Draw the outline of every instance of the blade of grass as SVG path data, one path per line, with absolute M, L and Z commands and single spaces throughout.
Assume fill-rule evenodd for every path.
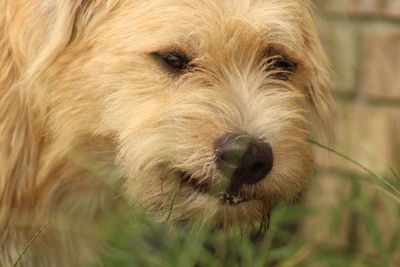
M 18 257 L 13 265 L 13 267 L 16 267 L 19 263 L 21 260 L 23 256 L 26 252 L 31 246 L 36 239 L 43 233 L 48 226 L 50 222 L 48 222 L 43 226 L 39 229 L 39 230 L 32 238 L 25 247 Z
M 376 185 L 373 185 L 371 186 L 377 189 L 385 194 L 390 198 L 391 198 L 395 201 L 400 205 L 400 199 L 392 193 L 387 190 L 385 190 L 385 189 L 381 187 Z
M 317 146 L 335 154 L 344 159 L 354 164 L 365 171 L 377 180 L 382 182 L 387 186 L 394 192 L 395 192 L 400 195 L 400 190 L 398 189 L 387 180 L 377 175 L 369 169 L 363 165 L 349 157 L 344 154 L 337 151 L 331 148 L 321 144 L 316 141 L 309 139 L 309 142 Z M 400 203 L 400 199 L 398 196 L 394 196 L 394 193 L 393 195 L 398 203 L 399 201 Z M 386 191 L 388 191 L 383 188 L 382 189 Z M 389 190 L 388 193 L 390 193 Z
M 397 177 L 395 178 L 400 179 L 400 177 L 395 170 L 391 167 L 390 169 L 394 177 Z

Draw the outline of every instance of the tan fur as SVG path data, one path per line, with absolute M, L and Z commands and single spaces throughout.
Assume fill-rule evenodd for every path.
M 0 0 L 0 124 L 0 263 L 9 267 L 38 229 L 49 221 L 49 227 L 24 255 L 22 266 L 78 266 L 94 262 L 101 244 L 95 225 L 117 203 L 116 196 L 122 193 L 136 205 L 150 211 L 156 218 L 166 220 L 174 198 L 170 219 L 202 220 L 213 225 L 228 227 L 236 223 L 246 228 L 255 220 L 266 221 L 271 206 L 278 200 L 290 200 L 303 190 L 313 166 L 312 158 L 307 140 L 311 132 L 318 131 L 329 134 L 331 119 L 331 105 L 330 86 L 326 62 L 311 16 L 309 1 L 299 0 L 18 0 Z M 243 132 L 269 141 L 274 151 L 274 167 L 268 178 L 255 185 L 249 185 L 243 191 L 255 200 L 233 206 L 222 204 L 216 195 L 200 193 L 181 185 L 178 169 L 188 171 L 200 182 L 209 182 L 217 193 L 222 191 L 227 180 L 220 175 L 213 161 L 213 142 L 228 132 Z M 290 81 L 276 81 L 262 66 L 264 53 L 270 47 L 277 47 L 299 63 L 299 69 Z M 194 59 L 195 69 L 183 75 L 173 75 L 164 68 L 149 53 L 172 50 L 182 51 Z

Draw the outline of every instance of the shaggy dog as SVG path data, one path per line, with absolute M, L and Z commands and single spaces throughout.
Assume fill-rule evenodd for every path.
M 304 188 L 314 165 L 307 140 L 314 132 L 328 132 L 331 119 L 331 95 L 326 60 L 312 19 L 309 0 L 0 0 L 0 261 L 3 266 L 10 266 L 39 229 L 49 221 L 49 226 L 24 254 L 21 266 L 81 266 L 95 261 L 98 247 L 96 224 L 105 213 L 116 208 L 120 194 L 131 203 L 148 211 L 160 220 L 202 221 L 214 227 L 228 228 L 236 224 L 246 230 L 255 220 L 268 225 L 270 209 L 278 200 L 293 200 Z

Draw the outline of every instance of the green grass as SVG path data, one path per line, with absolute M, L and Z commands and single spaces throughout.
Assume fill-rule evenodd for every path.
M 16 267 L 20 262 L 22 258 L 26 252 L 31 246 L 36 239 L 46 230 L 50 222 L 48 222 L 43 226 L 39 229 L 39 230 L 32 238 L 27 244 L 19 255 L 17 259 L 15 261 L 13 265 L 13 267 Z
M 343 190 L 334 204 L 316 207 L 301 203 L 289 205 L 280 205 L 274 209 L 270 229 L 265 236 L 244 236 L 237 230 L 230 234 L 200 227 L 184 228 L 169 223 L 163 224 L 153 223 L 127 209 L 121 211 L 123 220 L 120 227 L 105 230 L 105 235 L 115 250 L 106 258 L 101 266 L 166 266 L 177 267 L 200 266 L 300 266 L 400 266 L 400 226 L 400 202 L 400 184 L 398 174 L 389 170 L 387 176 L 380 176 L 344 155 L 311 140 L 317 147 L 328 150 L 342 158 L 351 162 L 365 171 L 365 175 L 342 171 L 336 171 L 334 178 L 348 190 Z M 320 217 L 319 222 L 311 228 L 302 223 Z M 314 177 L 314 182 L 328 174 L 320 171 Z M 314 194 L 315 198 L 322 197 Z
M 115 250 L 109 258 L 105 259 L 102 266 L 172 266 L 176 267 L 185 266 L 325 266 L 399 266 L 395 264 L 399 257 L 400 247 L 400 228 L 395 229 L 388 241 L 383 239 L 383 229 L 379 227 L 375 211 L 374 201 L 360 190 L 359 185 L 355 184 L 354 193 L 343 199 L 326 213 L 330 214 L 323 222 L 327 225 L 328 233 L 322 233 L 330 237 L 323 242 L 314 243 L 320 233 L 321 228 L 307 229 L 308 234 L 304 234 L 301 225 L 302 221 L 318 215 L 321 211 L 301 204 L 297 204 L 289 206 L 282 205 L 277 207 L 273 213 L 271 226 L 267 234 L 257 239 L 241 235 L 239 231 L 229 234 L 198 227 L 187 229 L 170 224 L 155 224 L 138 215 L 126 216 L 120 227 L 108 229 L 106 236 Z M 337 235 L 340 231 L 347 240 L 345 244 L 337 244 Z M 345 213 L 352 221 L 343 229 L 342 218 Z M 400 212 L 397 207 L 397 218 Z
M 334 153 L 344 160 L 350 161 L 364 171 L 363 175 L 342 170 L 335 170 L 331 173 L 323 171 L 317 171 L 311 184 L 317 184 L 322 177 L 330 177 L 340 186 L 334 202 L 323 205 L 308 205 L 304 202 L 290 205 L 281 204 L 273 210 L 270 228 L 266 235 L 244 235 L 237 229 L 230 234 L 198 226 L 188 228 L 170 223 L 155 223 L 150 221 L 142 214 L 133 212 L 130 207 L 124 207 L 104 225 L 104 236 L 110 246 L 108 256 L 104 257 L 102 264 L 92 267 L 164 266 L 169 267 L 212 266 L 252 266 L 256 267 L 269 266 L 295 267 L 310 266 L 400 266 L 400 179 L 398 174 L 390 167 L 386 176 L 380 176 L 344 155 L 314 141 L 310 141 L 316 146 Z M 35 239 L 46 229 L 45 225 L 32 239 L 21 254 L 19 260 Z M 324 194 L 313 193 L 312 197 L 316 199 L 323 198 Z M 317 220 L 317 224 L 304 223 Z

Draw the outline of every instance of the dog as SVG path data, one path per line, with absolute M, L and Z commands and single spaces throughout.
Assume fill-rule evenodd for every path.
M 308 138 L 314 136 L 329 137 L 333 114 L 329 65 L 318 37 L 310 0 L 0 0 L 0 176 L 0 261 L 3 266 L 11 266 L 21 255 L 20 266 L 85 266 L 96 261 L 102 246 L 96 225 L 121 204 L 126 202 L 147 212 L 156 220 L 194 223 L 200 221 L 216 228 L 230 228 L 234 225 L 246 230 L 256 221 L 267 226 L 272 206 L 279 201 L 292 201 L 303 191 L 314 166 Z M 21 256 L 24 249 L 35 234 L 47 223 L 46 228 Z

